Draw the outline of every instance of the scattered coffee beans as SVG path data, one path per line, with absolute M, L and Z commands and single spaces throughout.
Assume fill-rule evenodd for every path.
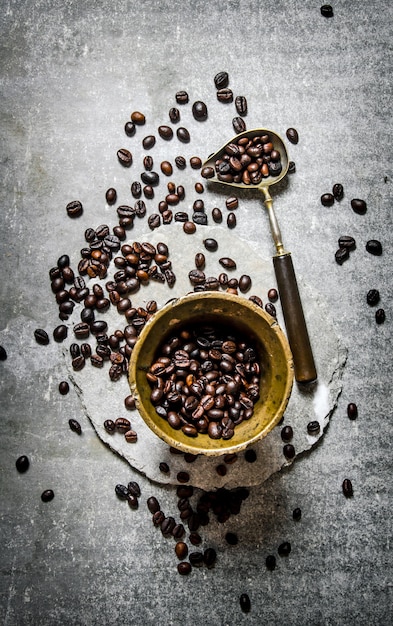
M 321 196 L 321 204 L 326 207 L 329 207 L 333 205 L 334 203 L 334 198 L 333 194 L 329 193 L 326 193 Z
M 291 550 L 291 546 L 290 542 L 286 541 L 279 545 L 277 550 L 280 557 L 281 556 L 287 556 L 290 554 Z
M 293 144 L 297 144 L 299 140 L 298 131 L 294 128 L 291 127 L 286 130 L 286 135 L 289 141 Z
M 69 383 L 66 381 L 61 381 L 59 384 L 59 393 L 62 395 L 67 395 L 69 392 Z
M 361 199 L 352 199 L 351 202 L 351 206 L 354 212 L 361 215 L 365 214 L 367 210 L 367 205 L 365 201 Z
M 117 156 L 120 163 L 122 165 L 125 167 L 130 167 L 132 164 L 133 158 L 131 153 L 128 149 L 124 148 L 122 148 L 117 151 Z
M 349 498 L 353 496 L 353 488 L 352 483 L 350 479 L 346 478 L 343 482 L 342 485 L 342 489 L 343 493 L 346 498 Z
M 17 471 L 20 473 L 24 473 L 29 469 L 30 463 L 29 458 L 25 455 L 20 455 L 22 456 L 18 457 L 15 463 Z
M 217 73 L 214 78 L 214 82 L 216 89 L 222 89 L 227 87 L 229 82 L 229 76 L 227 72 L 226 71 L 222 71 L 218 73 Z
M 138 111 L 134 111 L 131 115 L 131 120 L 134 124 L 139 125 L 144 125 L 146 121 L 145 115 L 142 113 Z
M 328 18 L 333 17 L 333 9 L 331 5 L 322 5 L 320 9 L 322 16 L 326 17 Z
M 337 183 L 333 185 L 332 192 L 333 195 L 335 200 L 339 201 L 343 199 L 344 193 L 343 185 L 339 183 Z
M 251 608 L 251 602 L 249 597 L 247 593 L 242 593 L 239 600 L 241 609 L 244 613 L 246 613 L 250 612 Z
M 70 418 L 68 423 L 71 430 L 79 435 L 81 435 L 82 431 L 80 423 L 76 420 L 72 418 Z
M 208 116 L 208 112 L 207 107 L 205 103 L 201 101 L 196 101 L 192 106 L 192 113 L 194 118 L 198 121 L 202 121 L 206 120 Z
M 378 240 L 373 239 L 366 242 L 366 251 L 373 255 L 378 256 L 382 255 L 382 245 L 380 241 Z
M 386 317 L 385 310 L 381 308 L 375 312 L 375 320 L 378 325 L 383 324 L 385 321 Z
M 267 569 L 271 571 L 273 571 L 276 567 L 276 557 L 272 554 L 271 554 L 267 556 L 265 561 Z
M 302 514 L 301 509 L 298 507 L 296 507 L 293 511 L 292 516 L 294 521 L 300 521 Z
M 37 343 L 41 345 L 48 345 L 49 343 L 49 337 L 46 331 L 42 329 L 36 329 L 34 332 L 34 336 Z
M 49 489 L 45 490 L 44 490 L 41 495 L 41 500 L 46 503 L 51 501 L 54 497 L 54 493 L 53 490 Z
M 367 294 L 366 298 L 368 305 L 373 306 L 379 303 L 380 299 L 380 294 L 378 290 L 376 289 L 372 289 L 367 292 Z
M 347 414 L 349 419 L 354 420 L 358 417 L 358 409 L 356 404 L 354 403 L 349 403 L 347 407 Z
M 80 201 L 76 200 L 67 204 L 66 209 L 67 215 L 72 218 L 79 217 L 83 212 L 83 207 Z

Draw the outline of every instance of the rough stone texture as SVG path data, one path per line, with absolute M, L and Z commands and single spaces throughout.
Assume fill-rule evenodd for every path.
M 5 1 L 0 19 L 1 37 L 1 339 L 9 358 L 0 362 L 1 414 L 1 551 L 0 614 L 3 624 L 177 624 L 203 622 L 208 625 L 261 624 L 391 624 L 391 416 L 390 385 L 392 290 L 390 255 L 392 238 L 391 197 L 391 2 L 356 3 L 345 0 L 333 5 L 334 18 L 323 18 L 317 3 L 234 1 L 223 3 L 195 1 L 147 2 L 91 0 L 82 3 Z M 129 201 L 129 184 L 140 175 L 138 166 L 124 171 L 116 160 L 117 148 L 131 146 L 140 152 L 140 139 L 166 121 L 177 90 L 187 89 L 191 102 L 202 98 L 209 107 L 208 121 L 195 122 L 190 106 L 181 108 L 182 124 L 190 130 L 192 141 L 187 145 L 159 140 L 153 158 L 207 156 L 231 136 L 234 107 L 216 102 L 213 76 L 226 68 L 233 91 L 248 98 L 247 127 L 270 127 L 283 136 L 290 125 L 299 130 L 300 144 L 287 146 L 298 171 L 272 193 L 283 236 L 307 293 L 319 294 L 338 345 L 349 349 L 338 404 L 320 444 L 262 484 L 252 487 L 240 513 L 221 525 L 214 519 L 201 532 L 204 547 L 215 546 L 219 557 L 213 570 L 195 568 L 187 579 L 177 575 L 174 543 L 153 526 L 144 500 L 156 494 L 166 515 L 178 516 L 175 487 L 152 482 L 106 448 L 97 436 L 72 386 L 69 396 L 59 396 L 58 383 L 70 376 L 61 346 L 52 341 L 47 348 L 36 345 L 31 335 L 37 326 L 51 330 L 59 323 L 47 271 L 65 251 L 76 266 L 85 228 L 114 220 L 114 209 L 105 205 L 105 189 L 115 185 L 121 203 Z M 268 264 L 273 248 L 265 214 L 257 197 L 241 198 L 235 235 Z M 114 485 L 137 479 L 143 492 L 137 512 L 115 496 Z M 341 267 L 333 261 L 339 235 L 354 235 L 358 246 Z M 369 288 L 379 288 L 387 322 L 379 327 L 365 298 Z M 130 140 L 122 129 L 132 110 L 143 110 L 149 122 Z M 345 198 L 330 208 L 322 208 L 319 197 L 337 182 L 344 184 Z M 267 571 L 264 560 L 286 539 L 292 543 L 291 555 L 277 558 L 276 571 Z M 85 207 L 81 219 L 66 218 L 65 204 L 78 197 Z M 202 195 L 208 207 L 223 206 L 226 193 L 210 189 Z M 379 258 L 366 253 L 365 243 L 373 237 L 381 240 L 385 252 Z M 350 209 L 350 198 L 365 198 L 369 211 L 361 217 Z M 14 460 L 26 453 L 32 462 L 26 475 L 16 473 Z M 193 186 L 198 174 L 187 168 L 186 198 L 191 203 L 195 198 Z M 354 497 L 345 500 L 340 487 L 345 477 L 353 481 Z M 242 614 L 238 597 L 245 591 L 251 598 L 251 613 Z M 359 419 L 350 422 L 345 413 L 348 402 L 358 403 Z M 70 416 L 80 420 L 84 433 L 79 437 L 67 427 Z M 53 502 L 41 503 L 40 494 L 49 487 L 56 493 Z M 237 532 L 240 543 L 231 547 L 224 539 L 227 531 Z M 302 508 L 302 520 L 294 522 L 291 511 Z M 197 245 L 194 236 L 184 239 L 187 250 Z M 135 229 L 135 238 L 147 231 L 142 222 Z

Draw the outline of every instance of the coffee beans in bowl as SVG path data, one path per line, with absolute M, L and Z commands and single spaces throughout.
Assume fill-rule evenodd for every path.
M 293 380 L 292 356 L 285 336 L 277 322 L 251 301 L 233 294 L 212 292 L 193 293 L 169 303 L 147 322 L 133 351 L 129 371 L 130 386 L 141 416 L 152 431 L 169 445 L 186 453 L 216 456 L 236 452 L 265 436 L 281 419 L 290 396 Z

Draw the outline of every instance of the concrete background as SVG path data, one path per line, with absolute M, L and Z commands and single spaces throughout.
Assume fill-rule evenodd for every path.
M 2 1 L 1 22 L 1 342 L 9 357 L 0 363 L 1 397 L 1 550 L 0 615 L 3 624 L 156 624 L 171 625 L 204 623 L 210 626 L 249 624 L 388 625 L 392 620 L 391 491 L 391 324 L 392 312 L 391 245 L 392 241 L 391 2 L 334 2 L 334 18 L 323 18 L 317 2 L 235 0 L 219 3 L 186 0 L 130 2 Z M 133 145 L 124 134 L 123 127 L 133 109 L 145 112 L 152 129 L 165 122 L 177 90 L 188 90 L 191 102 L 200 98 L 209 104 L 209 118 L 205 124 L 194 122 L 189 106 L 182 117 L 194 140 L 180 152 L 206 156 L 231 136 L 234 111 L 216 102 L 213 75 L 227 69 L 232 89 L 249 100 L 248 127 L 265 126 L 282 134 L 292 125 L 299 131 L 300 144 L 288 148 L 298 170 L 276 196 L 276 209 L 285 242 L 310 289 L 323 294 L 339 338 L 348 350 L 341 397 L 322 442 L 290 467 L 252 490 L 239 515 L 222 525 L 213 522 L 203 531 L 204 545 L 216 547 L 218 558 L 214 569 L 194 569 L 188 578 L 177 575 L 174 544 L 153 527 L 144 500 L 156 494 L 166 514 L 177 515 L 175 488 L 153 484 L 102 445 L 84 414 L 74 388 L 63 398 L 56 387 L 69 374 L 59 346 L 52 341 L 45 351 L 31 339 L 35 327 L 53 328 L 59 323 L 47 272 L 66 251 L 76 266 L 85 228 L 110 221 L 114 211 L 105 205 L 105 189 L 115 185 L 122 203 L 129 199 L 130 176 L 117 164 L 116 149 Z M 273 250 L 265 214 L 246 201 L 235 232 L 268 259 Z M 139 510 L 133 511 L 115 496 L 114 485 L 135 479 L 143 490 Z M 354 235 L 358 247 L 341 267 L 333 261 L 339 235 Z M 370 288 L 379 288 L 387 320 L 379 327 L 365 299 Z M 336 182 L 344 184 L 345 198 L 328 209 L 321 207 L 320 196 Z M 276 571 L 267 571 L 264 560 L 286 539 L 293 546 L 289 558 L 278 557 Z M 69 220 L 64 211 L 68 201 L 79 198 L 86 209 L 79 220 Z M 371 238 L 382 240 L 383 256 L 368 255 L 364 244 Z M 350 198 L 365 198 L 369 208 L 363 217 L 352 212 Z M 14 460 L 26 453 L 32 462 L 27 474 L 17 474 Z M 353 481 L 354 497 L 345 500 L 340 487 L 346 476 Z M 69 417 L 80 419 L 84 434 L 79 438 L 68 429 Z M 345 412 L 349 401 L 358 404 L 359 419 L 350 422 Z M 241 613 L 239 594 L 250 594 L 251 613 Z M 239 545 L 227 546 L 224 535 L 229 529 L 239 535 Z M 39 495 L 49 487 L 55 491 L 54 501 L 44 504 Z M 294 523 L 291 511 L 302 508 L 302 520 Z M 157 147 L 157 159 L 176 147 Z

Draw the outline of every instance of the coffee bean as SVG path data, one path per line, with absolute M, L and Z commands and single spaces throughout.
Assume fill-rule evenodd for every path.
M 54 497 L 54 493 L 53 490 L 49 489 L 45 490 L 44 490 L 41 495 L 41 500 L 46 503 L 51 501 Z
M 350 420 L 355 420 L 358 416 L 358 412 L 357 405 L 354 403 L 349 403 L 347 407 L 347 415 Z
M 322 16 L 326 17 L 328 18 L 333 17 L 333 9 L 331 5 L 322 5 L 320 9 Z
M 225 539 L 228 544 L 231 545 L 237 545 L 238 543 L 238 537 L 235 533 L 231 532 L 227 532 L 225 535 Z
M 285 426 L 284 426 L 281 431 L 281 438 L 284 442 L 288 442 L 292 440 L 293 436 L 293 428 L 289 425 Z
M 175 107 L 174 107 L 169 110 L 169 116 L 170 120 L 172 123 L 176 123 L 180 121 L 180 111 Z
M 144 137 L 142 141 L 142 145 L 145 150 L 149 150 L 153 148 L 156 143 L 156 139 L 154 135 L 149 135 L 145 137 Z
M 115 420 L 115 427 L 117 431 L 124 434 L 125 433 L 129 430 L 130 430 L 131 424 L 129 420 L 126 418 L 120 417 Z
M 69 383 L 66 381 L 61 381 L 59 384 L 59 391 L 61 395 L 65 395 L 68 394 L 69 390 Z
M 297 144 L 299 140 L 299 138 L 298 133 L 296 129 L 291 127 L 286 130 L 286 135 L 289 141 L 293 144 Z
M 229 82 L 229 76 L 227 72 L 225 71 L 221 71 L 216 74 L 214 78 L 214 83 L 217 90 L 222 89 L 227 87 Z
M 222 103 L 231 103 L 233 100 L 233 93 L 231 89 L 227 88 L 222 88 L 217 91 L 217 100 Z
M 269 300 L 272 302 L 276 302 L 278 299 L 278 293 L 276 289 L 274 288 L 273 288 L 269 290 L 267 295 Z
M 186 543 L 182 541 L 178 541 L 175 546 L 175 552 L 177 557 L 181 560 L 187 558 L 188 554 L 188 547 Z
M 346 248 L 349 250 L 354 250 L 356 247 L 356 242 L 354 238 L 350 236 L 341 236 L 338 241 L 339 248 Z
M 326 193 L 321 196 L 321 204 L 326 207 L 329 207 L 333 205 L 334 203 L 334 198 L 333 194 L 329 193 Z
M 185 483 L 189 482 L 190 478 L 189 473 L 185 471 L 179 471 L 177 475 L 177 481 L 180 483 Z
M 343 482 L 342 485 L 342 489 L 343 493 L 346 498 L 349 498 L 353 496 L 353 487 L 352 483 L 350 479 L 346 478 Z
M 69 202 L 66 207 L 66 211 L 68 216 L 73 218 L 78 217 L 83 213 L 83 207 L 80 201 L 77 200 Z
M 132 164 L 133 159 L 132 154 L 129 150 L 125 148 L 122 148 L 117 151 L 117 156 L 120 163 L 125 167 L 130 167 Z
M 143 160 L 143 165 L 145 169 L 145 170 L 150 172 L 153 168 L 154 163 L 153 158 L 151 155 L 146 155 Z
M 168 161 L 163 161 L 160 166 L 162 173 L 167 176 L 171 176 L 173 172 L 173 169 L 171 163 Z
M 41 345 L 48 345 L 50 340 L 48 335 L 46 331 L 42 329 L 39 328 L 34 331 L 34 335 L 36 342 L 40 344 Z
M 152 518 L 153 524 L 156 526 L 161 526 L 161 525 L 165 519 L 165 517 L 164 513 L 160 510 L 159 510 L 155 512 L 154 511 Z
M 335 255 L 335 259 L 337 263 L 341 265 L 343 262 L 349 258 L 349 252 L 348 248 L 340 248 L 336 251 Z
M 227 209 L 232 211 L 238 208 L 238 198 L 235 196 L 231 196 L 227 198 L 225 203 Z
M 202 563 L 204 562 L 203 557 L 203 553 L 199 551 L 195 551 L 189 554 L 189 558 L 190 564 L 194 567 L 199 567 L 204 564 Z
M 159 511 L 160 510 L 160 506 L 158 501 L 156 497 L 154 496 L 152 496 L 147 499 L 147 506 L 149 511 L 153 514 Z
M 242 593 L 239 600 L 241 609 L 244 613 L 246 613 L 250 612 L 251 608 L 251 602 L 249 597 L 247 593 Z
M 213 548 L 206 548 L 203 553 L 203 560 L 206 567 L 210 568 L 215 564 L 217 556 L 216 550 Z M 190 536 L 190 542 L 191 540 L 191 534 Z
M 171 127 L 166 125 L 162 125 L 158 127 L 158 132 L 161 138 L 165 140 L 169 140 L 172 139 L 173 135 L 173 131 Z
M 213 252 L 217 250 L 218 248 L 218 242 L 213 238 L 208 238 L 203 241 L 204 246 L 208 251 Z
M 159 465 L 159 469 L 162 473 L 167 474 L 171 473 L 170 472 L 170 469 L 168 464 L 165 462 L 160 462 Z
M 266 557 L 265 563 L 268 570 L 272 571 L 275 569 L 276 565 L 276 557 L 272 554 L 271 554 Z
M 196 156 L 194 156 L 190 158 L 190 164 L 192 168 L 193 169 L 200 169 L 202 165 L 202 162 L 200 158 Z
M 361 215 L 365 214 L 367 210 L 367 205 L 365 201 L 361 199 L 356 199 L 356 198 L 351 200 L 351 206 L 354 212 Z
M 54 329 L 53 333 L 53 337 L 55 341 L 59 343 L 64 341 L 66 338 L 68 334 L 68 330 L 67 326 L 63 325 L 59 325 Z
M 380 241 L 378 240 L 373 239 L 366 242 L 366 249 L 369 253 L 373 255 L 378 256 L 382 255 L 382 245 Z
M 244 132 L 246 129 L 246 124 L 242 117 L 233 117 L 232 124 L 233 128 L 236 134 L 237 133 L 238 134 Z
M 208 219 L 206 213 L 199 211 L 195 212 L 194 212 L 192 216 L 192 220 L 195 224 L 200 225 L 207 225 L 208 223 Z
M 290 542 L 286 541 L 279 545 L 277 550 L 279 555 L 282 556 L 289 556 L 289 555 L 291 551 L 291 546 Z
M 296 171 L 296 165 L 294 161 L 289 161 L 288 166 L 288 173 L 290 174 L 294 174 Z
M 74 371 L 79 371 L 83 369 L 85 365 L 85 360 L 84 356 L 80 355 L 72 359 L 72 367 Z
M 252 284 L 251 277 L 248 275 L 242 275 L 239 280 L 239 288 L 242 293 L 246 293 L 250 289 Z
M 343 185 L 341 184 L 337 183 L 333 185 L 332 192 L 335 199 L 335 200 L 339 201 L 343 198 L 344 192 Z
M 129 443 L 136 443 L 138 438 L 137 434 L 134 430 L 130 429 L 124 433 L 124 437 L 128 444 Z
M 186 167 L 186 159 L 182 156 L 177 156 L 175 159 L 175 163 L 178 168 L 181 169 L 185 169 Z
M 159 183 L 159 175 L 157 172 L 151 171 L 146 171 L 141 174 L 141 179 L 144 184 L 152 186 L 157 186 Z
M 136 131 L 135 125 L 133 122 L 129 121 L 125 124 L 124 128 L 126 135 L 130 137 L 134 135 Z
M 242 96 L 237 96 L 235 99 L 235 105 L 237 113 L 241 116 L 247 116 L 248 106 L 246 97 Z
M 201 175 L 203 178 L 208 179 L 212 178 L 216 175 L 215 174 L 214 168 L 213 168 L 209 166 L 204 166 L 201 171 Z
M 20 473 L 24 473 L 29 469 L 30 463 L 29 458 L 25 455 L 20 455 L 22 456 L 18 457 L 15 463 L 17 471 Z
M 135 111 L 131 113 L 131 120 L 134 124 L 139 125 L 144 125 L 146 121 L 145 115 L 142 113 L 138 111 Z
M 81 435 L 82 431 L 80 423 L 75 419 L 71 418 L 68 422 L 71 430 L 79 435 Z
M 221 223 L 222 221 L 222 212 L 219 208 L 215 207 L 212 211 L 212 217 L 214 222 L 217 223 Z
M 198 121 L 202 121 L 206 120 L 208 116 L 208 112 L 207 107 L 205 103 L 201 101 L 197 101 L 193 103 L 192 108 L 192 113 L 194 118 Z
M 378 290 L 376 289 L 372 289 L 370 290 L 369 290 L 366 297 L 367 303 L 371 306 L 373 306 L 379 303 L 380 299 L 380 294 Z
M 2 346 L 0 344 L 0 361 L 5 361 L 7 358 L 7 354 L 6 349 Z
M 186 575 L 190 574 L 192 568 L 190 563 L 186 561 L 181 561 L 177 566 L 178 573 L 181 575 Z
M 299 521 L 301 518 L 302 513 L 300 508 L 298 507 L 294 509 L 292 515 L 294 521 Z
M 106 202 L 110 205 L 114 204 L 116 201 L 117 197 L 117 193 L 115 189 L 113 188 L 108 188 L 105 195 L 106 199 Z
M 375 320 L 378 325 L 383 324 L 385 321 L 386 317 L 385 310 L 381 308 L 375 312 Z
M 256 454 L 255 450 L 251 449 L 247 449 L 244 456 L 245 460 L 249 463 L 252 463 L 256 462 L 257 458 L 257 454 Z
M 219 261 L 220 265 L 225 269 L 236 269 L 236 262 L 232 259 L 228 257 L 223 257 L 219 259 Z
M 291 444 L 286 444 L 285 446 L 284 444 L 283 450 L 284 456 L 289 460 L 293 459 L 295 456 L 295 449 L 293 445 Z
M 179 104 L 184 104 L 188 103 L 189 99 L 188 93 L 187 92 L 183 90 L 184 91 L 178 91 L 175 96 L 176 102 Z
M 308 434 L 312 436 L 316 436 L 320 431 L 320 425 L 318 421 L 314 420 L 312 421 L 310 421 L 307 425 L 307 430 Z
M 123 500 L 127 500 L 129 495 L 128 489 L 125 485 L 121 484 L 117 484 L 115 487 L 115 492 L 119 499 Z

